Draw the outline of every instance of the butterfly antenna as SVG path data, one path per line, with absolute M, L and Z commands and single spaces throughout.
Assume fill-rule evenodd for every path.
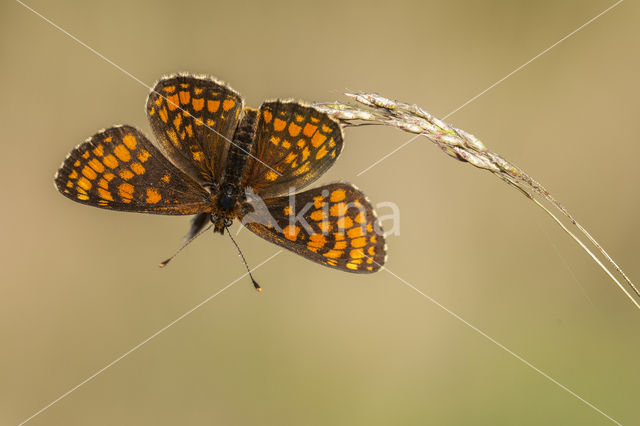
M 187 240 L 173 255 L 159 264 L 159 268 L 163 268 L 175 257 L 194 240 L 212 227 L 212 225 L 210 225 L 205 228 L 192 237 Z
M 235 246 L 247 270 L 248 274 L 252 281 L 252 283 L 254 287 L 258 292 L 262 292 L 262 288 L 260 286 L 253 277 L 253 276 L 246 260 L 243 254 L 235 240 L 233 238 L 230 232 L 228 227 L 225 228 L 231 240 Z

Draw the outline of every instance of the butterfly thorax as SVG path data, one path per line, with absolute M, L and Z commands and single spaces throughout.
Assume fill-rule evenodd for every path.
M 245 108 L 243 117 L 234 134 L 233 141 L 228 150 L 226 164 L 220 185 L 210 185 L 213 190 L 213 210 L 211 214 L 211 220 L 214 224 L 214 232 L 223 233 L 225 228 L 231 225 L 234 219 L 240 215 L 245 213 L 248 207 L 244 190 L 244 180 L 247 162 L 254 143 L 257 120 L 257 109 Z

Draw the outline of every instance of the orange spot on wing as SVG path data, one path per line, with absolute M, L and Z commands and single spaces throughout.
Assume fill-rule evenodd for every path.
M 288 216 L 292 215 L 292 207 L 289 205 L 285 207 L 283 211 L 286 216 Z
M 167 105 L 170 111 L 172 111 L 178 108 L 179 104 L 179 98 L 177 94 L 173 94 L 175 95 L 167 96 Z
M 108 181 L 106 179 L 102 178 L 101 178 L 98 183 L 98 186 L 104 189 L 108 189 Z
M 278 174 L 273 171 L 274 170 L 270 170 L 265 173 L 265 178 L 269 181 L 274 181 L 278 178 Z
M 137 142 L 136 138 L 132 135 L 127 135 L 123 137 L 123 142 L 126 146 L 127 147 L 132 150 L 135 150 L 137 146 Z
M 367 244 L 367 242 L 365 237 L 361 237 L 354 239 L 351 241 L 351 245 L 354 247 L 358 248 L 363 247 Z
M 162 198 L 160 193 L 155 189 L 147 189 L 146 192 L 146 202 L 151 204 L 155 204 L 159 202 Z
M 346 197 L 346 191 L 343 189 L 337 189 L 332 192 L 330 196 L 330 201 L 333 202 L 338 202 L 344 200 Z
M 178 131 L 180 130 L 180 126 L 182 118 L 182 115 L 179 114 L 178 113 L 173 121 L 174 126 L 177 132 Z
M 175 90 L 175 86 L 167 86 L 163 88 L 163 91 L 167 93 L 173 93 Z
M 194 111 L 199 111 L 203 109 L 204 105 L 204 98 L 193 98 L 192 100 L 192 104 Z
M 147 161 L 150 156 L 151 156 L 149 152 L 143 149 L 142 149 L 137 156 L 139 160 L 143 163 Z
M 317 129 L 317 126 L 307 123 L 304 128 L 303 130 L 303 134 L 309 138 L 313 136 Z
M 321 248 L 326 244 L 326 238 L 324 235 L 320 234 L 313 234 L 309 236 L 309 240 L 308 246 L 312 247 Z
M 84 152 L 82 155 L 81 155 L 83 159 L 88 159 L 90 155 L 89 151 Z
M 168 121 L 168 113 L 166 109 L 166 108 L 163 107 L 160 111 L 159 114 L 160 117 L 164 123 L 167 123 Z
M 340 217 L 337 221 L 338 228 L 339 227 L 345 229 L 350 228 L 353 226 L 353 222 L 351 218 L 347 216 L 343 216 L 345 217 Z
M 199 151 L 197 151 L 192 153 L 193 158 L 195 161 L 202 162 L 204 158 L 204 156 L 203 152 Z
M 356 238 L 361 237 L 364 235 L 364 231 L 362 227 L 360 226 L 355 226 L 347 231 L 347 236 L 348 234 L 349 238 Z
M 105 200 L 112 201 L 114 201 L 110 192 L 102 188 L 98 188 L 98 193 L 101 198 Z
M 283 229 L 283 233 L 286 239 L 293 241 L 297 241 L 297 237 L 300 231 L 300 227 L 293 225 L 288 225 Z
M 82 177 L 78 180 L 77 184 L 82 188 L 87 191 L 91 189 L 92 185 L 90 181 L 84 177 Z
M 114 152 L 115 154 L 121 161 L 126 162 L 130 161 L 131 157 L 130 153 L 127 149 L 123 144 L 119 144 L 114 148 Z
M 223 103 L 223 109 L 224 111 L 228 111 L 232 109 L 235 106 L 236 102 L 230 99 L 226 99 Z
M 324 202 L 324 197 L 322 196 L 315 196 L 317 197 L 313 197 L 314 203 L 314 207 L 317 209 L 319 209 L 323 207 L 325 203 Z
M 274 121 L 274 128 L 276 131 L 280 131 L 284 130 L 285 126 L 286 126 L 286 122 L 278 118 L 277 117 Z
M 330 214 L 333 216 L 342 216 L 345 214 L 347 210 L 347 206 L 344 202 L 340 202 L 340 203 L 333 204 L 330 208 Z
M 120 171 L 119 175 L 121 179 L 127 180 L 131 179 L 134 175 L 135 174 L 131 171 L 127 169 L 123 169 L 125 170 Z
M 270 111 L 266 110 L 263 113 L 263 118 L 265 122 L 267 124 L 271 122 L 272 118 L 272 114 Z
M 173 129 L 170 129 L 165 132 L 175 147 L 180 148 L 181 146 L 176 133 Z
M 328 152 L 325 146 L 323 145 L 317 153 L 315 158 L 318 160 L 324 157 Z
M 120 196 L 124 202 L 128 203 L 132 200 L 134 189 L 134 188 L 131 184 L 127 183 L 123 183 L 118 186 L 118 191 Z
M 73 171 L 69 174 L 69 178 L 74 179 L 76 179 L 78 176 L 78 174 L 76 170 L 71 170 Z
M 214 113 L 218 111 L 220 105 L 220 101 L 218 100 L 208 100 L 207 103 L 207 108 L 209 112 Z
M 334 249 L 344 250 L 347 246 L 347 242 L 345 241 L 336 241 L 334 245 Z
M 110 182 L 115 176 L 114 174 L 110 172 L 107 172 L 103 174 L 104 179 L 105 179 Z
M 186 132 L 190 138 L 193 137 L 193 131 L 192 126 L 193 125 L 189 124 L 185 126 L 185 128 Z
M 290 152 L 284 160 L 287 164 L 291 163 L 297 156 L 298 155 L 294 152 Z
M 349 251 L 351 252 L 350 253 L 350 257 L 354 259 L 359 259 L 365 257 L 364 251 L 360 248 Z
M 318 148 L 326 140 L 326 136 L 321 133 L 317 132 L 312 138 L 311 140 L 311 144 L 316 148 Z
M 111 154 L 107 154 L 103 159 L 103 163 L 112 169 L 115 169 L 119 164 L 115 157 Z
M 84 167 L 81 172 L 84 176 L 92 180 L 96 178 L 97 176 L 96 172 L 94 170 L 87 166 L 84 166 Z
M 336 259 L 340 258 L 343 254 L 344 252 L 341 250 L 333 250 L 333 249 L 323 254 L 323 256 L 334 259 Z
M 331 228 L 331 224 L 329 221 L 325 220 L 326 221 L 318 222 L 317 224 L 321 232 L 326 234 L 327 233 L 329 232 Z
M 101 157 L 104 155 L 104 147 L 103 145 L 99 145 L 93 149 L 94 156 Z
M 105 169 L 104 166 L 98 159 L 95 158 L 91 160 L 88 162 L 89 166 L 97 172 L 100 173 L 104 172 Z
M 169 183 L 170 181 L 170 175 L 168 174 L 166 174 L 160 179 L 166 183 Z
M 137 163 L 132 163 L 130 167 L 136 174 L 140 175 L 145 173 L 145 169 L 141 164 L 136 162 Z
M 294 175 L 296 175 L 297 176 L 307 172 L 310 170 L 310 162 L 308 161 L 306 162 L 294 171 Z M 291 166 L 294 166 L 295 168 L 295 164 Z
M 184 105 L 189 104 L 190 100 L 190 93 L 187 91 L 180 91 L 179 94 L 180 102 Z
M 318 222 L 326 218 L 326 213 L 321 210 L 314 210 L 310 215 L 310 217 L 313 221 Z
M 302 129 L 301 126 L 298 125 L 294 123 L 290 123 L 288 129 L 290 136 L 295 137 L 299 135 Z

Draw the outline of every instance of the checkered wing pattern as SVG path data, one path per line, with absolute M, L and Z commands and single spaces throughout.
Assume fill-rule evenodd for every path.
M 265 199 L 288 193 L 290 188 L 301 189 L 314 181 L 333 165 L 341 151 L 343 143 L 342 132 L 338 123 L 327 115 L 310 106 L 306 106 L 296 102 L 275 101 L 263 103 L 260 109 L 252 155 L 248 160 L 247 172 L 244 184 Z
M 243 101 L 240 95 L 227 86 L 210 78 L 182 75 L 177 75 L 160 80 L 148 97 L 146 108 L 148 117 L 161 149 L 170 160 L 192 177 L 201 182 L 219 182 L 223 172 L 224 161 L 238 123 L 238 117 L 243 107 Z
M 100 132 L 81 144 L 71 152 L 58 171 L 55 178 L 55 185 L 62 194 L 75 201 L 93 206 L 117 210 L 176 215 L 184 215 L 210 211 L 209 193 L 196 182 L 168 161 L 148 139 L 138 130 L 129 126 L 118 126 Z
M 254 233 L 269 241 L 286 248 L 306 258 L 330 267 L 350 272 L 369 273 L 377 271 L 386 261 L 384 237 L 376 223 L 375 213 L 365 196 L 356 188 L 347 184 L 337 183 L 313 189 L 288 197 L 278 197 L 265 200 L 263 206 L 253 201 L 254 211 L 240 218 L 243 224 Z

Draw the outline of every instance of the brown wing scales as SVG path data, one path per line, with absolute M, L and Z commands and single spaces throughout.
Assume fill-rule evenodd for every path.
M 262 103 L 259 113 L 255 142 L 248 162 L 245 185 L 264 198 L 282 195 L 289 192 L 290 188 L 297 190 L 313 182 L 332 166 L 342 149 L 343 141 L 340 126 L 334 119 L 310 106 L 306 106 L 296 102 L 274 101 Z
M 219 182 L 228 149 L 238 122 L 238 117 L 243 107 L 243 101 L 240 95 L 227 86 L 210 78 L 181 75 L 161 79 L 150 94 L 147 101 L 147 114 L 161 150 L 171 161 L 192 177 L 201 182 Z
M 306 258 L 330 267 L 350 272 L 368 273 L 377 271 L 385 262 L 385 244 L 383 232 L 377 224 L 373 208 L 363 194 L 352 185 L 337 183 L 316 188 L 288 197 L 280 197 L 264 200 L 266 208 L 256 208 L 254 212 L 240 218 L 244 225 L 259 236 L 284 247 Z
M 93 206 L 117 210 L 164 214 L 181 215 L 210 211 L 209 193 L 191 178 L 171 164 L 141 132 L 131 126 L 119 126 L 102 131 L 80 145 L 71 152 L 58 171 L 55 178 L 55 185 L 62 194 L 75 201 Z

